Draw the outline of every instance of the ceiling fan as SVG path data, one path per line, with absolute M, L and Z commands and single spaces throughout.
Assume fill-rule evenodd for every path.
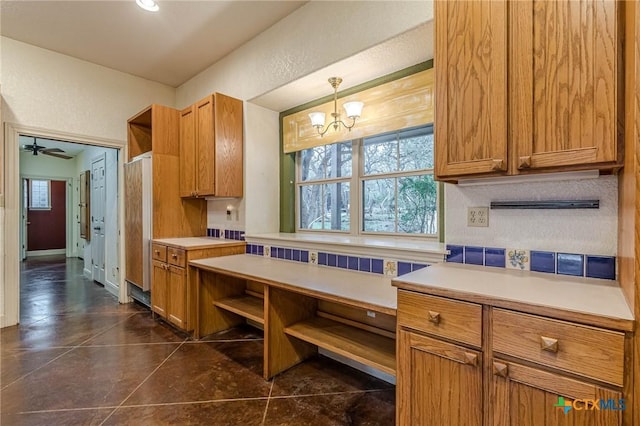
M 23 147 L 24 150 L 32 152 L 34 156 L 37 156 L 39 153 L 42 154 L 51 156 L 65 159 L 69 159 L 74 158 L 63 154 L 64 150 L 57 148 L 47 148 L 43 146 L 38 145 L 34 136 L 34 141 L 32 145 L 25 144 Z

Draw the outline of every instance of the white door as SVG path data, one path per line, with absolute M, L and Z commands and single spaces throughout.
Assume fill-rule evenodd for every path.
M 91 240 L 92 266 L 92 279 L 104 285 L 105 283 L 105 210 L 106 204 L 105 173 L 105 165 L 106 161 L 104 156 L 92 160 L 91 172 L 91 229 L 92 235 Z

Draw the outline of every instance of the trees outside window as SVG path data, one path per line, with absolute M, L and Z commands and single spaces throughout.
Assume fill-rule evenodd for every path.
M 356 234 L 408 234 L 437 237 L 438 222 L 438 186 L 433 177 L 433 127 L 429 125 L 421 127 L 356 140 L 321 146 L 301 151 L 298 155 L 297 203 L 298 209 L 298 230 L 332 231 Z

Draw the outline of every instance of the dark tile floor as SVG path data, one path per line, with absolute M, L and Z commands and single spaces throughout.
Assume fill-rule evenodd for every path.
M 247 326 L 194 341 L 161 321 L 154 320 L 147 309 L 136 304 L 119 305 L 116 299 L 100 286 L 84 278 L 81 260 L 54 257 L 28 261 L 23 264 L 21 287 L 21 325 L 1 330 L 0 371 L 0 424 L 5 425 L 369 425 L 390 425 L 394 423 L 395 388 L 391 385 L 324 357 L 313 358 L 268 381 L 262 379 L 263 340 L 261 331 Z

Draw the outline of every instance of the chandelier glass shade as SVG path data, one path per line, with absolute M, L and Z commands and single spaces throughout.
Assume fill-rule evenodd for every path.
M 325 126 L 325 122 L 326 114 L 323 112 L 311 112 L 309 116 L 312 126 L 315 127 L 318 133 L 322 138 L 332 126 L 336 132 L 340 126 L 344 126 L 349 132 L 354 126 L 357 119 L 361 116 L 363 107 L 364 106 L 363 102 L 355 101 L 347 102 L 343 104 L 347 119 L 351 119 L 349 123 L 345 123 L 342 119 L 337 107 L 337 90 L 343 79 L 339 77 L 332 77 L 327 79 L 334 90 L 334 112 L 331 113 L 332 121 Z

